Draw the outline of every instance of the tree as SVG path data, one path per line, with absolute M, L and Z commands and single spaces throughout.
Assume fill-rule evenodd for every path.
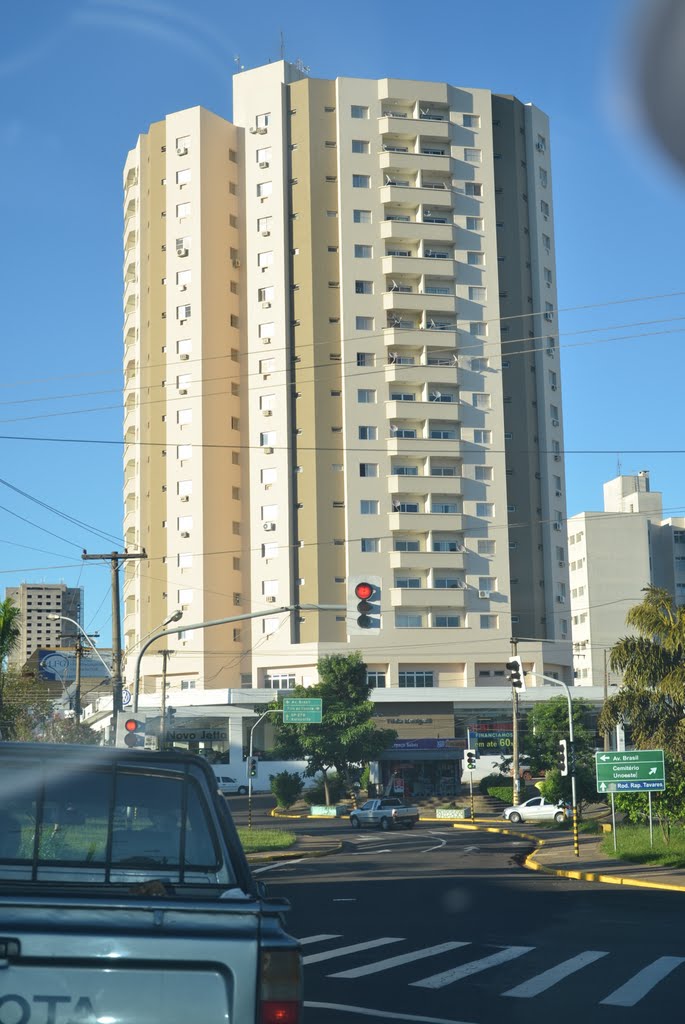
M 308 760 L 306 773 L 309 777 L 322 773 L 327 806 L 330 799 L 326 773 L 334 769 L 349 785 L 351 768 L 375 759 L 395 741 L 397 734 L 394 730 L 377 730 L 372 721 L 374 705 L 368 698 L 371 688 L 367 680 L 367 670 L 359 651 L 348 655 L 332 655 L 321 658 L 318 663 L 319 683 L 309 688 L 298 687 L 288 693 L 288 697 L 318 697 L 322 699 L 323 723 L 297 725 L 277 723 L 276 753 L 278 757 Z
M 0 720 L 3 712 L 6 670 L 6 664 L 9 657 L 17 647 L 20 639 L 20 627 L 19 622 L 20 610 L 9 597 L 0 603 Z
M 652 805 L 653 815 L 658 820 L 665 846 L 669 843 L 673 825 L 685 821 L 685 765 L 680 757 L 665 753 L 666 790 L 652 793 Z M 616 809 L 622 811 L 627 821 L 643 823 L 649 821 L 649 793 L 617 793 L 614 798 Z
M 3 703 L 0 709 L 0 736 L 6 741 L 34 742 L 38 741 L 68 743 L 100 744 L 100 735 L 87 725 L 62 717 L 55 709 L 53 700 L 46 689 L 44 683 L 32 674 L 5 672 L 3 679 Z
M 635 629 L 636 634 L 619 639 L 610 650 L 609 663 L 612 671 L 623 673 L 623 682 L 618 692 L 606 700 L 599 719 L 599 727 L 604 733 L 619 724 L 629 724 L 635 746 L 644 749 L 654 748 L 663 749 L 680 758 L 685 757 L 685 721 L 682 714 L 685 701 L 685 607 L 676 606 L 672 595 L 666 590 L 650 586 L 643 589 L 646 596 L 642 602 L 629 610 L 625 623 Z

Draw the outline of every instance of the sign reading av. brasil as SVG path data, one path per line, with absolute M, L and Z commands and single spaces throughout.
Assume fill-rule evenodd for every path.
M 317 723 L 322 723 L 322 699 L 318 698 L 283 698 L 283 722 L 288 724 Z
M 597 789 L 598 793 L 621 792 L 665 791 L 665 778 L 664 755 L 662 750 L 634 750 L 632 751 L 599 751 L 595 752 Z

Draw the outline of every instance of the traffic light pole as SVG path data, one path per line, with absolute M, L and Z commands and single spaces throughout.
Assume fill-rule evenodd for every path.
M 518 806 L 520 798 L 519 743 L 518 716 L 518 691 L 516 687 L 512 685 L 512 765 L 513 787 L 513 806 Z M 517 639 L 511 638 L 512 652 L 512 656 L 517 657 Z
M 283 714 L 283 709 L 270 709 L 262 713 L 250 730 L 250 735 L 248 761 L 248 829 L 252 829 L 252 775 L 251 768 L 253 761 L 253 742 L 254 732 L 257 727 L 268 714 Z

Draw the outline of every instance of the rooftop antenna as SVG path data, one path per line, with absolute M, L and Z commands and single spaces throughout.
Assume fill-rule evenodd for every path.
M 621 453 L 617 453 L 617 476 L 621 476 L 621 472 L 622 468 L 620 454 Z
M 280 41 L 280 58 L 283 62 L 285 59 L 285 44 L 284 35 L 282 30 L 279 31 Z
M 234 55 L 233 61 L 236 66 L 238 72 L 244 71 L 245 67 L 241 62 L 240 55 Z
M 305 65 L 301 58 L 298 58 L 295 62 L 295 67 L 300 73 L 305 75 L 308 74 L 311 69 L 309 66 Z

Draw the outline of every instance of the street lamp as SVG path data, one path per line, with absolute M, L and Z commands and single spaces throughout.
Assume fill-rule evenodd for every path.
M 79 636 L 76 651 L 76 662 L 74 708 L 75 717 L 77 724 L 81 721 L 81 642 Z M 112 673 L 89 636 L 77 620 L 61 614 L 52 613 L 47 615 L 47 619 L 52 620 L 61 620 L 70 622 L 78 629 L 79 633 L 83 636 L 102 663 L 110 679 L 112 678 Z

